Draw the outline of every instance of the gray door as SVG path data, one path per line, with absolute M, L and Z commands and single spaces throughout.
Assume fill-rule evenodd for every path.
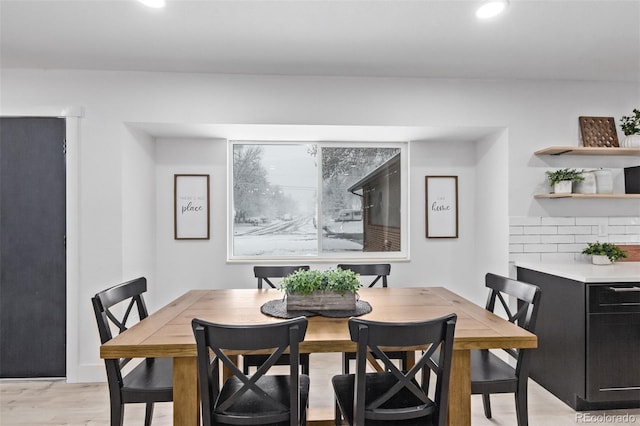
M 66 373 L 66 311 L 65 194 L 65 162 L 63 149 L 65 137 L 65 120 L 58 118 L 0 118 L 0 378 L 64 377 Z

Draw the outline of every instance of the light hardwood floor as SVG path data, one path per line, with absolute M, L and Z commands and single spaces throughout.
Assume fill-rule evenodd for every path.
M 67 384 L 62 380 L 38 380 L 34 381 L 12 380 L 2 380 L 0 384 L 0 426 L 28 425 L 32 426 L 57 425 L 109 425 L 109 398 L 106 383 Z M 640 409 L 626 410 L 585 412 L 577 413 L 531 380 L 529 386 L 529 422 L 531 426 L 564 426 L 584 424 L 591 424 L 617 426 L 624 424 L 640 425 Z M 313 366 L 311 374 L 311 406 L 329 406 L 332 402 L 332 391 L 329 380 L 336 370 L 340 370 L 340 354 L 312 354 L 311 361 Z M 492 396 L 493 419 L 489 420 L 484 417 L 480 396 L 472 396 L 472 426 L 516 426 L 514 398 L 512 394 Z M 153 426 L 172 426 L 172 412 L 171 403 L 156 404 Z M 140 404 L 128 404 L 125 409 L 125 426 L 143 425 L 144 406 Z

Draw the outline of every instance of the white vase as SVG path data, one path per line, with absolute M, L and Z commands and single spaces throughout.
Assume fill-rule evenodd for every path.
M 555 195 L 556 194 L 568 194 L 572 192 L 572 181 L 562 181 L 555 183 L 553 187 Z
M 621 147 L 626 148 L 640 148 L 640 134 L 636 134 L 632 135 L 628 135 L 623 139 L 621 143 Z
M 613 193 L 613 180 L 611 170 L 602 169 L 594 171 L 596 178 L 596 186 L 598 194 L 608 194 Z
M 575 187 L 575 192 L 579 194 L 594 194 L 597 192 L 596 175 L 591 171 L 583 171 L 582 174 L 584 181 L 576 182 Z
M 608 265 L 612 264 L 611 260 L 605 255 L 592 255 L 592 264 L 597 265 Z

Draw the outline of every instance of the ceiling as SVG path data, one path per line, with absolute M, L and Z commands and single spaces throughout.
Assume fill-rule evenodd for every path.
M 480 1 L 384 0 L 230 0 L 168 0 L 165 9 L 150 9 L 133 0 L 41 0 L 0 0 L 0 43 L 2 68 L 137 70 L 145 71 L 297 75 L 506 79 L 561 79 L 640 82 L 640 1 L 513 0 L 504 15 L 480 23 L 473 14 Z
M 432 78 L 584 80 L 640 83 L 640 0 L 565 0 L 512 0 L 504 15 L 485 21 L 476 20 L 475 10 L 482 0 L 168 0 L 165 9 L 150 9 L 134 0 L 0 0 L 0 65 L 5 68 L 70 69 L 248 74 Z M 477 140 L 501 129 L 492 128 L 432 128 L 340 126 L 277 126 L 158 123 L 128 123 L 133 127 L 159 138 L 176 137 L 271 140 Z

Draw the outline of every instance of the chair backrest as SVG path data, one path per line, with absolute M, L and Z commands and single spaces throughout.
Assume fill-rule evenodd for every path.
M 373 287 L 378 281 L 382 280 L 382 286 L 387 288 L 388 284 L 387 278 L 390 274 L 391 264 L 338 264 L 337 267 L 341 269 L 350 270 L 362 276 L 375 276 L 372 282 L 368 283 L 368 287 Z
M 242 417 L 251 418 L 252 423 L 257 425 L 284 422 L 297 425 L 300 418 L 299 364 L 299 343 L 304 340 L 307 327 L 307 320 L 304 316 L 276 323 L 252 325 L 229 325 L 213 323 L 197 319 L 191 320 L 197 348 L 198 378 L 201 397 L 203 424 L 208 425 L 213 424 L 212 419 L 228 424 L 230 418 L 237 420 Z M 258 381 L 276 362 L 288 347 L 290 355 L 289 378 L 291 393 L 288 407 L 271 398 L 267 389 L 260 388 Z M 228 356 L 226 351 L 253 351 L 268 350 L 273 352 L 252 376 L 245 375 Z M 267 402 L 272 407 L 272 411 L 259 416 L 254 413 L 239 414 L 234 404 L 245 392 L 254 392 L 258 399 Z M 242 382 L 242 386 L 231 393 L 224 395 L 224 400 L 219 400 L 221 388 L 219 380 L 219 371 L 220 363 Z M 212 350 L 214 357 L 209 357 Z
M 111 287 L 98 293 L 91 299 L 100 336 L 101 343 L 105 343 L 113 338 L 112 327 L 116 327 L 118 335 L 134 323 L 128 323 L 135 319 L 136 323 L 149 315 L 144 301 L 143 294 L 147 289 L 147 280 L 143 276 Z M 121 370 L 132 358 L 124 358 L 122 359 L 104 359 L 109 387 L 112 397 L 112 401 L 119 397 L 120 388 L 123 380 Z M 134 311 L 138 317 L 131 315 Z M 117 306 L 117 309 L 111 309 Z
M 449 387 L 455 327 L 458 316 L 452 314 L 428 321 L 405 323 L 385 323 L 356 318 L 349 318 L 349 328 L 352 341 L 357 342 L 354 408 L 354 425 L 364 425 L 366 419 L 385 421 L 398 420 L 431 416 L 433 425 L 443 426 L 447 424 L 447 411 L 449 396 Z M 373 400 L 367 398 L 366 371 L 368 350 L 372 352 L 383 363 L 386 371 L 374 374 L 394 375 L 394 384 L 378 397 Z M 392 347 L 427 346 L 422 356 L 408 372 L 400 371 L 380 347 Z M 425 377 L 433 370 L 437 376 L 433 402 L 428 398 L 430 381 Z M 411 399 L 406 399 L 404 404 L 393 403 L 389 408 L 385 408 L 385 404 L 391 401 L 402 391 L 406 396 L 407 390 L 412 394 Z M 439 350 L 439 359 L 434 363 L 430 358 Z M 421 386 L 415 379 L 418 373 L 422 374 Z
M 285 277 L 289 275 L 298 270 L 309 270 L 309 265 L 300 265 L 298 266 L 254 266 L 254 275 L 258 280 L 257 285 L 258 289 L 263 289 L 263 281 L 267 283 L 271 288 L 276 288 L 276 285 L 269 278 L 280 278 Z
M 487 272 L 485 279 L 486 286 L 490 289 L 486 304 L 486 309 L 495 313 L 496 301 L 498 301 L 504 310 L 509 321 L 529 331 L 534 333 L 541 294 L 541 289 L 533 284 L 526 283 Z M 519 375 L 526 372 L 528 361 L 528 351 L 523 349 L 504 349 L 507 353 L 517 360 L 516 367 L 516 374 Z M 509 301 L 509 297 L 515 298 L 516 306 L 510 306 Z

